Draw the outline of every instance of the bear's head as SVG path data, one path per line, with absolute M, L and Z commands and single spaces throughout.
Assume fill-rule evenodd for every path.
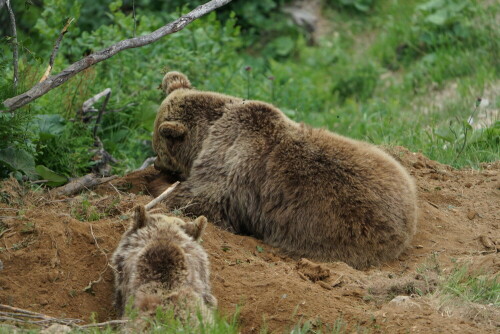
M 168 72 L 163 79 L 161 87 L 167 95 L 159 108 L 154 125 L 153 148 L 158 156 L 155 162 L 155 168 L 178 176 L 182 179 L 188 177 L 193 163 L 201 150 L 204 141 L 209 133 L 210 126 L 224 114 L 227 104 L 243 101 L 238 98 L 212 92 L 204 92 L 193 89 L 189 80 L 186 76 L 178 72 Z
M 205 216 L 200 216 L 191 222 L 186 222 L 179 218 L 162 214 L 149 214 L 146 210 L 144 206 L 136 206 L 135 211 L 134 218 L 130 227 L 129 232 L 133 233 L 144 227 L 154 225 L 159 229 L 172 230 L 180 229 L 183 231 L 195 241 L 199 241 L 204 230 L 207 224 L 207 220 Z

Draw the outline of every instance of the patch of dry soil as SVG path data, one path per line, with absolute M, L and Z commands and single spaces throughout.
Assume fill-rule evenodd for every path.
M 497 309 L 490 306 L 480 306 L 477 312 L 465 312 L 460 308 L 442 305 L 432 293 L 440 277 L 431 270 L 421 273 L 422 269 L 439 266 L 441 272 L 448 273 L 453 266 L 452 260 L 464 261 L 498 274 L 500 270 L 500 162 L 484 165 L 482 170 L 455 170 L 399 147 L 390 150 L 418 181 L 420 214 L 418 230 L 411 247 L 399 259 L 370 270 L 358 271 L 341 262 L 327 263 L 314 263 L 304 259 L 292 259 L 281 255 L 279 249 L 274 249 L 251 237 L 234 235 L 209 224 L 202 242 L 210 257 L 213 289 L 222 313 L 231 315 L 239 305 L 242 333 L 255 333 L 264 327 L 273 332 L 284 332 L 300 321 L 312 320 L 314 324 L 333 325 L 338 318 L 347 324 L 348 332 L 367 328 L 370 332 L 407 333 L 449 332 L 464 333 L 498 333 L 500 322 Z M 79 318 L 89 322 L 94 312 L 97 321 L 113 319 L 115 315 L 112 305 L 113 273 L 107 262 L 128 223 L 129 212 L 135 205 L 148 203 L 153 193 L 170 181 L 167 177 L 159 177 L 152 168 L 115 180 L 91 192 L 72 198 L 53 198 L 47 193 L 26 192 L 13 181 L 4 182 L 0 191 L 9 204 L 0 203 L 0 260 L 4 263 L 0 275 L 0 303 L 7 304 L 57 317 Z M 416 291 L 430 292 L 419 297 L 411 294 Z M 80 221 L 75 217 L 89 217 L 95 221 Z M 396 295 L 412 295 L 408 298 L 399 297 L 391 301 Z

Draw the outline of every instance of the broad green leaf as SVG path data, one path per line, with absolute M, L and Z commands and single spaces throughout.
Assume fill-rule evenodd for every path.
M 5 149 L 0 150 L 0 161 L 4 163 L 7 167 L 13 171 L 21 171 L 25 174 L 31 178 L 37 174 L 35 168 L 35 162 L 34 157 L 24 150 L 10 147 Z
M 65 177 L 57 174 L 53 171 L 46 167 L 42 165 L 38 165 L 37 167 L 36 165 L 36 170 L 40 176 L 44 179 L 50 181 L 46 183 L 49 186 L 59 186 L 64 184 L 69 180 Z
M 428 11 L 433 9 L 440 8 L 444 5 L 444 0 L 432 0 L 417 6 L 418 11 L 419 10 Z
M 448 13 L 446 10 L 442 9 L 443 10 L 439 10 L 432 14 L 427 16 L 425 19 L 425 21 L 433 24 L 439 26 L 441 26 L 445 24 L 448 18 Z
M 55 114 L 45 114 L 41 115 L 36 115 L 33 120 L 38 126 L 41 135 L 49 136 L 48 137 L 60 135 L 64 130 L 65 123 L 65 119 L 59 115 Z
M 287 36 L 288 37 L 280 37 L 271 42 L 270 44 L 272 44 L 276 50 L 276 53 L 281 56 L 285 56 L 289 54 L 293 49 L 294 47 L 294 43 L 293 39 Z

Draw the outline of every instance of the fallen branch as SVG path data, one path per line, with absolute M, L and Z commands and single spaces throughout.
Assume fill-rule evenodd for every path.
M 187 14 L 149 34 L 144 35 L 121 41 L 105 49 L 87 56 L 66 68 L 58 74 L 49 77 L 44 81 L 39 83 L 26 92 L 17 96 L 7 99 L 3 103 L 11 112 L 29 103 L 62 84 L 78 73 L 90 67 L 95 64 L 105 60 L 126 49 L 135 48 L 150 44 L 169 34 L 182 30 L 186 25 L 199 18 L 232 1 L 230 0 L 212 0 L 205 4 L 199 6 Z
M 69 18 L 71 19 L 68 19 L 59 36 L 56 41 L 49 60 L 49 64 L 44 74 L 39 82 L 41 82 L 45 81 L 50 74 L 52 70 L 56 56 L 60 46 L 60 44 L 64 36 L 67 32 L 69 26 L 74 20 L 74 18 Z
M 58 323 L 68 325 L 75 325 L 79 322 L 83 322 L 81 319 L 65 318 L 56 318 L 39 313 L 30 311 L 7 305 L 0 304 L 0 310 L 5 310 L 0 312 L 0 320 L 5 320 L 26 323 L 35 324 Z
M 86 325 L 76 326 L 81 329 L 89 328 L 102 327 L 106 327 L 110 325 L 118 325 L 125 324 L 129 322 L 129 320 L 124 319 L 122 320 L 113 320 L 100 323 L 88 324 Z
M 143 170 L 152 165 L 156 159 L 156 155 L 155 157 L 150 157 L 145 160 L 139 168 L 134 171 L 137 171 Z
M 6 3 L 7 9 L 9 13 L 11 25 L 12 34 L 13 56 L 13 67 L 14 71 L 13 78 L 13 83 L 14 89 L 16 89 L 18 84 L 18 47 L 17 34 L 15 17 L 10 2 L 10 0 L 6 0 Z
M 73 180 L 67 184 L 63 186 L 51 190 L 51 194 L 52 193 L 58 196 L 70 196 L 75 194 L 86 189 L 89 189 L 101 184 L 108 182 L 118 177 L 119 176 L 115 175 L 108 177 L 102 177 L 102 178 L 95 174 L 91 173 L 79 178 Z
M 104 96 L 109 94 L 111 93 L 111 89 L 109 88 L 107 88 L 101 92 L 97 94 L 91 98 L 85 101 L 82 106 L 82 112 L 84 113 L 92 111 L 97 111 L 97 110 L 93 108 L 93 105 L 100 99 Z
M 152 200 L 152 201 L 145 205 L 145 209 L 146 211 L 150 210 L 161 201 L 167 197 L 177 186 L 177 185 L 181 182 L 177 181 L 168 188 L 161 194 L 156 198 Z

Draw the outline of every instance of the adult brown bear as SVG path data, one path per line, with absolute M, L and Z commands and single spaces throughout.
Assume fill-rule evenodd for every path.
M 216 93 L 193 90 L 187 77 L 177 72 L 169 72 L 164 77 L 162 87 L 168 95 L 161 105 L 155 123 L 153 146 L 158 156 L 155 163 L 157 169 L 178 174 L 184 180 L 166 201 L 169 208 L 183 209 L 185 213 L 205 216 L 214 223 L 237 233 L 250 234 L 293 255 L 324 261 L 341 260 L 357 268 L 365 268 L 397 257 L 408 245 L 415 232 L 417 216 L 416 193 L 414 182 L 402 166 L 387 154 L 373 145 L 294 122 L 272 105 L 258 101 L 249 101 Z

